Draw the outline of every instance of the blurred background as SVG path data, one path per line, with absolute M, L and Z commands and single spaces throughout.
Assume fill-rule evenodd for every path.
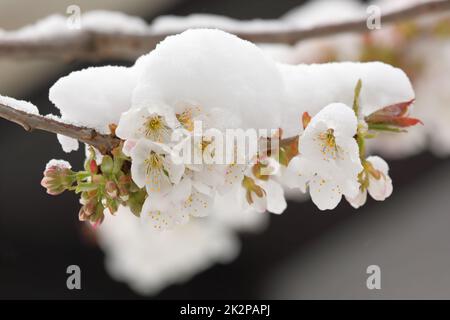
M 450 161 L 427 152 L 399 160 L 389 160 L 394 187 L 394 194 L 385 202 L 370 201 L 362 208 L 356 211 L 343 201 L 335 211 L 321 212 L 310 201 L 300 202 L 290 201 L 288 208 L 282 216 L 271 215 L 267 228 L 260 233 L 240 234 L 242 246 L 239 256 L 229 264 L 215 266 L 195 276 L 185 283 L 170 286 L 156 295 L 145 297 L 134 292 L 125 283 L 115 282 L 104 268 L 104 252 L 98 248 L 93 237 L 78 220 L 79 202 L 74 194 L 65 193 L 57 197 L 48 196 L 40 185 L 43 169 L 50 158 L 64 158 L 81 168 L 84 158 L 84 151 L 66 154 L 62 151 L 54 135 L 41 132 L 27 133 L 19 126 L 0 119 L 0 298 L 58 298 L 71 299 L 80 298 L 95 299 L 99 298 L 212 299 L 307 299 L 450 298 L 450 196 Z M 141 17 L 150 23 L 156 16 L 164 14 L 185 15 L 193 13 L 214 13 L 239 19 L 276 18 L 304 2 L 291 0 L 225 0 L 221 1 L 201 0 L 177 0 L 85 1 L 77 0 L 76 4 L 85 12 L 94 9 L 116 10 Z M 48 100 L 48 90 L 59 77 L 88 66 L 87 64 L 39 60 L 15 60 L 0 58 L 0 94 L 34 102 L 43 114 L 56 111 Z M 1 0 L 0 5 L 0 28 L 8 30 L 17 28 L 53 13 L 65 14 L 66 9 L 73 1 L 41 0 L 37 2 L 21 0 Z M 68 290 L 66 286 L 66 267 L 73 264 L 80 265 L 82 272 L 82 290 Z M 378 265 L 381 269 L 381 290 L 368 290 L 366 286 L 366 270 L 369 265 Z M 116 61 L 107 61 L 100 64 L 128 64 Z

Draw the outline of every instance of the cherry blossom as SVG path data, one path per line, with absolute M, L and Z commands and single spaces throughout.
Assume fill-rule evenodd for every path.
M 179 124 L 173 111 L 170 107 L 161 105 L 152 105 L 151 107 L 133 108 L 122 114 L 116 131 L 117 136 L 125 140 L 136 140 L 142 138 L 146 138 L 159 143 L 169 142 L 171 137 L 172 130 Z
M 255 165 L 251 169 L 247 170 L 246 174 L 243 180 L 243 184 L 245 192 L 245 197 L 249 205 L 257 212 L 263 212 L 268 211 L 277 214 L 281 214 L 286 209 L 287 205 L 284 195 L 284 190 L 278 180 L 281 174 L 280 165 L 274 158 L 265 156 L 267 157 L 261 157 Z
M 72 185 L 73 179 L 72 175 L 71 166 L 67 161 L 61 160 L 57 160 L 53 159 L 47 163 L 44 173 L 44 176 L 40 184 L 46 189 L 48 194 L 53 195 L 57 195 L 63 192 Z
M 190 217 L 203 217 L 207 215 L 213 203 L 214 199 L 210 194 L 204 193 L 204 189 L 200 188 L 188 177 L 184 177 L 181 181 L 172 188 L 169 193 L 153 197 L 149 197 L 145 200 L 141 214 L 141 220 L 145 223 L 150 223 L 155 229 L 160 230 L 172 229 L 177 225 L 188 223 Z
M 297 187 L 304 191 L 308 188 L 313 202 L 322 210 L 335 208 L 343 196 L 353 197 L 357 195 L 359 186 L 358 175 L 363 169 L 359 156 L 358 144 L 354 138 L 357 130 L 357 119 L 351 108 L 341 103 L 334 103 L 327 106 L 312 118 L 299 140 L 299 155 L 290 161 L 286 175 L 286 183 L 291 187 Z
M 348 201 L 354 208 L 358 208 L 363 205 L 364 205 L 367 199 L 367 193 L 369 193 L 374 200 L 383 201 L 391 195 L 393 190 L 392 181 L 388 174 L 389 168 L 385 160 L 377 156 L 370 156 L 363 162 L 364 170 L 361 174 L 360 183 L 361 183 L 360 190 L 357 196 L 352 198 L 346 197 Z
M 146 187 L 147 193 L 150 195 L 168 193 L 173 184 L 177 184 L 180 180 L 184 172 L 185 168 L 183 164 L 178 164 L 172 161 L 171 149 L 162 144 L 148 140 L 140 139 L 131 151 L 132 164 L 131 165 L 131 174 L 134 182 L 141 188 Z

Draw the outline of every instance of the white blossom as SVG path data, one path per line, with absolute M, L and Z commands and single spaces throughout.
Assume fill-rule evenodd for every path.
M 161 143 L 169 142 L 172 134 L 172 130 L 179 125 L 174 112 L 170 107 L 161 105 L 152 105 L 148 107 L 133 108 L 123 113 L 120 118 L 118 126 L 116 130 L 116 135 L 124 140 L 136 140 L 142 138 L 146 138 L 153 141 Z
M 131 172 L 133 181 L 142 189 L 145 185 L 148 195 L 163 195 L 169 192 L 173 184 L 179 183 L 185 169 L 184 165 L 175 163 L 172 159 L 171 150 L 165 145 L 145 139 L 140 139 L 131 151 L 131 160 L 132 158 Z
M 281 214 L 286 209 L 287 205 L 283 188 L 277 179 L 281 176 L 280 165 L 273 157 L 261 157 L 256 165 L 259 172 L 255 175 L 252 168 L 249 168 L 246 173 L 246 181 L 250 184 L 245 186 L 244 191 L 246 194 L 246 199 L 251 208 L 258 212 L 263 212 L 268 211 L 277 214 Z
M 385 160 L 377 156 L 371 156 L 366 159 L 366 161 L 369 165 L 369 169 L 366 169 L 367 173 L 368 184 L 366 188 L 361 189 L 357 196 L 352 198 L 346 197 L 348 201 L 354 208 L 358 208 L 366 202 L 367 198 L 367 193 L 369 193 L 373 199 L 379 201 L 383 201 L 391 195 L 393 190 L 392 181 L 388 174 L 389 169 L 388 165 Z
M 359 156 L 359 148 L 354 138 L 357 128 L 357 119 L 351 108 L 343 104 L 335 103 L 329 105 L 319 112 L 311 121 L 299 139 L 299 156 L 292 159 L 289 164 L 285 176 L 293 175 L 286 178 L 286 183 L 292 187 L 298 187 L 304 191 L 308 187 L 313 202 L 322 210 L 335 208 L 340 201 L 343 195 L 351 197 L 356 196 L 359 186 L 357 177 L 363 168 Z

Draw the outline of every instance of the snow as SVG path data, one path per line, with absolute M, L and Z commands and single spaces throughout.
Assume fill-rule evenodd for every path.
M 217 30 L 207 29 L 187 30 L 179 35 L 168 37 L 163 41 L 142 61 L 143 69 L 142 75 L 133 94 L 133 105 L 140 105 L 154 101 L 160 101 L 173 106 L 177 104 L 193 104 L 198 105 L 208 110 L 215 108 L 225 110 L 242 118 L 242 128 L 278 128 L 280 124 L 280 115 L 273 111 L 282 109 L 283 81 L 280 73 L 273 60 L 264 55 L 260 49 L 250 42 L 242 40 L 230 34 Z
M 193 28 L 214 28 L 230 32 L 238 31 L 245 32 L 259 31 L 260 30 L 277 31 L 295 28 L 310 28 L 317 25 L 335 23 L 352 19 L 362 18 L 366 16 L 365 9 L 357 3 L 353 1 L 333 0 L 322 0 L 318 1 L 312 1 L 306 5 L 294 9 L 278 19 L 274 20 L 264 20 L 260 19 L 244 20 L 238 20 L 223 16 L 211 14 L 193 14 L 186 16 L 175 16 L 171 15 L 156 17 L 150 26 L 150 30 L 156 33 L 176 33 Z M 321 15 L 317 15 L 316 12 L 321 12 Z
M 109 124 L 118 123 L 121 114 L 129 109 L 131 105 L 131 93 L 137 81 L 137 73 L 131 68 L 111 66 L 104 67 L 93 67 L 85 69 L 81 71 L 76 71 L 58 80 L 51 88 L 49 94 L 49 98 L 59 110 L 61 114 L 61 120 L 73 124 L 93 128 L 102 133 L 109 134 Z M 68 152 L 78 149 L 78 144 L 74 139 L 58 136 L 59 141 L 63 147 L 64 151 Z
M 92 31 L 110 33 L 137 34 L 143 34 L 147 32 L 149 28 L 146 22 L 142 19 L 138 17 L 128 15 L 120 12 L 101 10 L 94 10 L 82 14 L 81 19 L 81 28 Z
M 156 17 L 150 26 L 150 30 L 155 33 L 178 33 L 193 28 L 211 28 L 218 29 L 230 32 L 237 31 L 243 31 L 248 32 L 257 31 L 263 29 L 272 31 L 288 29 L 292 26 L 284 21 L 276 20 L 265 20 L 261 19 L 243 20 L 232 19 L 232 18 L 211 14 L 193 14 L 186 16 L 176 16 L 170 15 Z
M 33 114 L 39 114 L 39 111 L 37 107 L 31 103 L 26 101 L 20 100 L 15 99 L 7 96 L 1 96 L 0 94 L 0 104 L 11 107 L 11 108 L 28 113 Z
M 79 148 L 79 144 L 78 140 L 59 134 L 57 134 L 57 137 L 58 141 L 61 145 L 64 152 L 69 153 L 73 151 L 77 151 Z
M 74 36 L 78 36 L 81 32 L 87 31 L 91 31 L 109 33 L 138 34 L 142 34 L 149 31 L 149 27 L 143 19 L 127 15 L 123 13 L 119 12 L 100 10 L 95 10 L 84 13 L 80 17 L 80 29 L 70 28 L 68 24 L 68 20 L 69 16 L 58 14 L 54 14 L 39 20 L 32 24 L 23 27 L 17 30 L 8 31 L 0 29 L 0 41 L 31 41 L 35 42 L 53 40 L 56 38 L 69 38 Z
M 70 163 L 64 160 L 51 159 L 46 165 L 45 170 L 49 169 L 49 168 L 54 166 L 58 167 L 71 169 L 71 167 Z
M 62 120 L 93 128 L 102 133 L 109 133 L 108 124 L 117 123 L 120 117 L 121 113 L 129 109 L 131 100 L 131 92 L 137 83 L 136 74 L 132 68 L 112 66 L 106 66 L 104 67 L 93 67 L 71 73 L 67 76 L 60 78 L 51 88 L 49 94 L 49 98 L 61 112 Z
M 286 100 L 283 106 L 283 128 L 287 137 L 298 132 L 299 124 L 301 114 L 306 110 L 312 117 L 327 105 L 338 101 L 352 107 L 354 95 L 354 89 L 358 80 L 362 79 L 362 88 L 360 96 L 362 114 L 367 115 L 385 106 L 414 98 L 414 91 L 408 78 L 403 71 L 386 64 L 377 62 L 365 63 L 356 63 L 344 62 L 336 63 L 305 65 L 291 65 L 279 64 L 280 69 L 284 76 L 287 92 Z
M 293 9 L 282 16 L 281 19 L 285 21 L 291 22 L 306 28 L 318 25 L 338 23 L 345 21 L 354 20 L 366 17 L 366 11 L 367 5 L 362 6 L 359 2 L 351 0 L 317 0 L 315 1 L 311 1 L 304 5 Z
M 21 28 L 17 30 L 12 31 L 0 30 L 0 40 L 23 41 L 40 41 L 49 40 L 60 37 L 67 37 L 75 34 L 74 30 L 68 29 L 66 23 L 67 17 L 58 14 L 54 14 L 47 17 L 43 19 L 39 20 L 35 23 Z

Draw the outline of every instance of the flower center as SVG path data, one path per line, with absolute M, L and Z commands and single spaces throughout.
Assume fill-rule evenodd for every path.
M 163 161 L 162 156 L 159 155 L 152 151 L 149 155 L 147 159 L 145 160 L 147 175 L 148 175 L 152 172 L 159 171 L 163 170 Z
M 158 115 L 156 115 L 147 118 L 144 124 L 144 132 L 146 136 L 152 139 L 159 141 L 161 141 L 163 133 L 167 131 L 167 128 L 164 121 L 163 117 Z
M 163 156 L 152 151 L 144 162 L 146 167 L 146 176 L 148 187 L 150 192 L 160 192 L 164 186 L 169 180 L 169 175 L 168 171 L 164 167 L 164 156 Z
M 193 131 L 194 129 L 194 125 L 192 109 L 189 108 L 187 109 L 181 113 L 176 115 L 176 116 L 178 120 L 182 125 L 183 127 L 189 131 Z
M 338 147 L 336 144 L 336 140 L 334 134 L 334 129 L 331 128 L 321 133 L 319 136 L 321 142 L 322 150 L 322 154 L 325 155 L 329 156 L 334 159 L 336 159 L 338 155 Z
M 207 148 L 212 142 L 211 140 L 202 139 L 201 144 L 200 142 L 200 146 L 202 153 L 203 151 L 204 153 Z

